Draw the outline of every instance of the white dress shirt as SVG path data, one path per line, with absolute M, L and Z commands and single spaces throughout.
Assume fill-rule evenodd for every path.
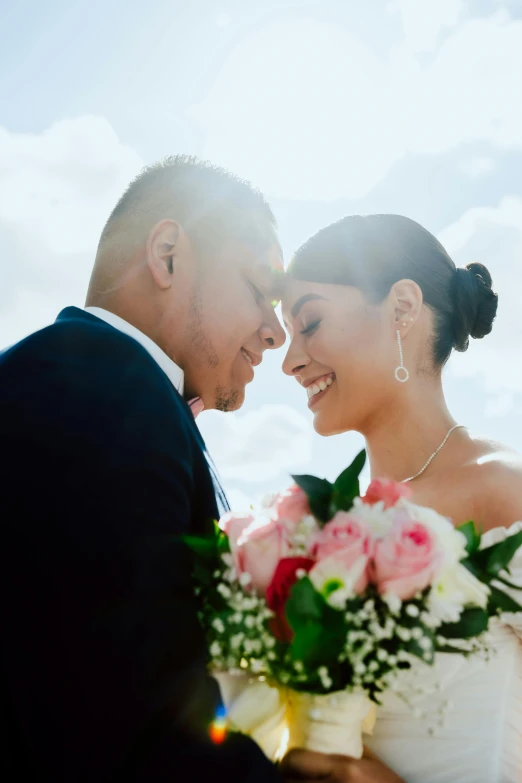
M 85 307 L 85 311 L 93 315 L 106 322 L 113 327 L 126 334 L 142 345 L 165 373 L 177 391 L 182 395 L 184 390 L 184 372 L 155 342 L 135 327 L 120 317 L 109 311 L 102 308 L 89 306 L 91 307 Z

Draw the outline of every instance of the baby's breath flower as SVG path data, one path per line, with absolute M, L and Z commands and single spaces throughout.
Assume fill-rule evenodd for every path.
M 232 649 L 237 650 L 239 649 L 243 642 L 244 638 L 244 633 L 241 633 L 241 632 L 234 635 L 230 638 L 230 642 Z
M 424 650 L 431 650 L 432 648 L 432 642 L 430 638 L 425 636 L 419 640 L 419 646 Z
M 226 599 L 230 598 L 232 594 L 230 588 L 226 585 L 222 583 L 220 583 L 217 587 L 217 591 Z
M 221 645 L 216 641 L 215 641 L 211 644 L 210 649 L 210 653 L 213 658 L 219 657 L 221 655 L 222 651 Z

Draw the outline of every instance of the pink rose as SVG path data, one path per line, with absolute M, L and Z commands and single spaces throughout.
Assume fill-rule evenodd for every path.
M 438 548 L 437 539 L 430 529 L 421 523 L 404 517 L 396 520 L 391 529 L 384 537 L 375 542 L 370 572 L 371 581 L 375 584 L 381 594 L 391 593 L 403 600 L 411 598 L 419 591 L 423 590 L 431 584 L 443 561 L 442 554 Z
M 264 520 L 258 521 L 253 521 L 242 533 L 236 542 L 231 544 L 234 566 L 238 577 L 246 573 L 251 577 L 251 581 L 247 587 L 251 587 L 261 594 L 265 594 L 267 588 L 271 582 L 279 561 L 287 555 L 289 547 L 288 535 L 285 525 L 274 520 Z
M 362 499 L 365 504 L 373 505 L 383 500 L 385 509 L 395 506 L 401 497 L 407 498 L 411 497 L 412 492 L 409 486 L 387 479 L 373 479 L 369 486 L 365 496 Z
M 372 547 L 372 535 L 368 526 L 363 522 L 356 519 L 347 512 L 340 511 L 312 539 L 310 550 L 310 555 L 320 561 L 331 556 L 341 561 L 349 570 L 362 555 L 369 559 Z M 355 591 L 359 593 L 363 592 L 369 580 L 366 568 L 355 586 Z
M 244 530 L 254 522 L 254 516 L 250 514 L 242 514 L 234 512 L 228 512 L 220 519 L 219 524 L 220 529 L 228 536 L 230 542 L 231 550 L 233 551 L 238 540 L 241 536 Z
M 284 519 L 297 524 L 304 517 L 311 514 L 307 497 L 305 492 L 295 484 L 285 491 L 278 494 L 272 506 L 276 519 L 280 521 Z

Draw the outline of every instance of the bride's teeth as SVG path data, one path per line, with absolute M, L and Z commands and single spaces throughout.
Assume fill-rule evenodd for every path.
M 329 376 L 311 385 L 307 389 L 307 393 L 308 399 L 310 399 L 317 394 L 326 390 L 330 386 L 332 385 L 334 379 L 330 376 Z

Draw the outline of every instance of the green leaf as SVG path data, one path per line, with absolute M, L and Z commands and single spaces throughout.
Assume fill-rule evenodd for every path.
M 519 604 L 505 592 L 493 586 L 490 586 L 491 593 L 489 602 L 492 607 L 503 612 L 518 612 L 522 611 L 522 606 Z
M 477 579 L 488 584 L 491 578 L 485 571 L 486 563 L 485 558 L 482 557 L 482 552 L 478 551 L 473 553 L 467 558 L 461 561 L 461 565 L 465 566 Z
M 345 635 L 337 635 L 327 629 L 320 623 L 312 621 L 303 626 L 296 632 L 291 644 L 291 654 L 293 660 L 300 660 L 307 666 L 329 665 L 333 663 L 337 664 L 338 656 L 342 649 L 345 639 Z
M 352 508 L 354 498 L 359 496 L 360 492 L 359 477 L 366 461 L 366 451 L 362 450 L 357 456 L 350 466 L 343 471 L 338 477 L 334 483 L 330 508 L 331 517 L 339 510 L 348 511 Z
M 312 513 L 319 521 L 325 523 L 331 518 L 329 515 L 329 509 L 333 486 L 328 480 L 319 478 L 309 475 L 295 475 L 291 477 L 295 482 L 307 495 Z
M 436 651 L 437 653 L 454 654 L 459 654 L 464 656 L 469 655 L 469 652 L 453 646 L 451 645 L 437 645 Z
M 311 622 L 301 626 L 296 632 L 291 644 L 291 654 L 293 660 L 300 660 L 307 665 L 319 658 L 323 644 L 323 629 L 321 625 L 315 622 Z
M 312 622 L 319 622 L 322 626 L 322 621 L 324 610 L 326 605 L 323 598 L 315 589 L 312 583 L 308 577 L 303 577 L 294 584 L 285 607 L 286 616 L 291 627 L 296 633 L 304 626 Z
M 214 521 L 214 531 L 216 547 L 216 550 L 219 555 L 226 554 L 230 553 L 230 544 L 228 536 L 221 530 L 218 523 Z
M 477 607 L 473 607 L 464 610 L 458 622 L 454 623 L 446 623 L 440 626 L 437 632 L 437 634 L 449 639 L 465 639 L 474 637 L 479 635 L 487 629 L 489 620 L 489 616 L 487 611 Z
M 466 537 L 466 551 L 471 554 L 479 549 L 480 541 L 480 536 L 473 521 L 469 521 L 455 528 Z
M 516 534 L 508 537 L 504 540 L 481 551 L 487 557 L 486 568 L 489 574 L 495 575 L 507 567 L 517 551 L 522 544 L 522 530 Z
M 217 552 L 216 540 L 214 536 L 195 536 L 185 535 L 181 538 L 187 546 L 199 557 L 209 560 L 216 558 Z

